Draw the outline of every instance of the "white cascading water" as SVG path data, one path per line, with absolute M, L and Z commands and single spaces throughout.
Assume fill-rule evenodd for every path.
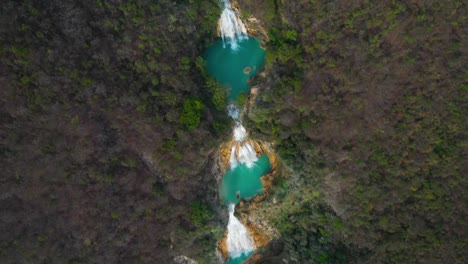
M 235 258 L 239 257 L 243 254 L 247 254 L 255 250 L 253 239 L 250 236 L 246 228 L 234 215 L 235 208 L 235 204 L 229 204 L 228 209 L 229 207 L 229 218 L 228 227 L 227 244 L 227 248 L 229 252 L 231 258 Z
M 237 157 L 236 157 L 239 163 L 243 163 L 249 168 L 251 168 L 258 159 L 257 156 L 255 149 L 248 143 L 244 143 L 246 144 L 241 145 L 239 149 Z
M 233 104 L 229 104 L 227 108 L 228 113 L 228 117 L 229 116 L 235 120 L 237 121 L 239 117 L 239 109 Z
M 234 136 L 234 140 L 237 141 L 241 142 L 245 140 L 247 136 L 246 130 L 239 121 L 234 128 L 233 134 Z
M 230 170 L 234 169 L 240 163 L 244 163 L 248 167 L 252 167 L 254 163 L 258 159 L 254 148 L 246 141 L 247 137 L 247 132 L 238 119 L 239 119 L 239 109 L 233 104 L 228 105 L 228 115 L 236 121 L 236 125 L 233 132 L 234 143 L 231 148 L 230 161 Z M 255 248 L 253 239 L 250 236 L 245 226 L 234 216 L 235 204 L 229 204 L 229 216 L 227 242 L 227 248 L 231 258 L 237 258 L 244 254 L 250 254 Z M 234 10 L 232 10 L 229 0 L 221 0 L 224 4 L 224 8 L 219 21 L 219 27 L 221 32 L 221 36 L 223 40 L 223 46 L 225 49 L 227 43 L 232 50 L 237 50 L 239 42 L 248 38 L 247 32 L 246 28 L 241 20 Z
M 236 148 L 237 147 L 233 144 L 231 148 L 230 159 L 230 168 L 231 170 L 235 168 L 236 166 L 237 168 L 238 162 L 238 161 L 235 154 Z
M 224 48 L 226 43 L 230 44 L 231 49 L 236 50 L 238 47 L 238 43 L 244 39 L 248 38 L 247 31 L 245 26 L 234 10 L 232 10 L 229 0 L 222 0 L 224 7 L 223 11 L 219 20 L 219 25 L 223 42 Z
M 233 145 L 231 149 L 230 160 L 230 165 L 231 169 L 235 168 L 239 163 L 243 163 L 250 169 L 258 159 L 257 154 L 254 147 L 246 140 L 247 136 L 246 130 L 239 121 L 236 125 L 234 128 L 233 135 L 235 143 Z

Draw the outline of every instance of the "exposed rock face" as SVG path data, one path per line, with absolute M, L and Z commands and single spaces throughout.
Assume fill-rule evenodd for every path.
M 224 233 L 223 239 L 218 242 L 218 248 L 221 253 L 223 257 L 226 261 L 229 259 L 229 253 L 227 247 L 227 232 Z
M 256 248 L 263 247 L 267 245 L 271 239 L 268 235 L 259 228 L 255 223 L 250 221 L 247 219 L 243 219 L 243 223 L 248 229 L 252 238 L 253 238 Z
M 279 256 L 283 251 L 284 247 L 284 243 L 281 240 L 275 239 L 271 241 L 270 241 L 261 252 L 259 251 L 256 252 L 243 264 L 269 263 L 267 264 L 281 263 L 285 263 L 283 259 Z
M 173 264 L 198 264 L 198 262 L 185 256 L 181 255 L 182 256 L 178 256 L 173 259 Z
M 228 144 L 221 146 L 219 153 L 220 153 L 219 158 L 219 164 L 223 166 L 219 169 L 221 169 L 224 171 L 225 171 L 230 168 L 230 164 L 229 164 L 231 149 L 229 145 Z
M 265 194 L 268 194 L 272 187 L 274 178 L 279 175 L 278 174 L 277 168 L 278 170 L 278 159 L 276 154 L 275 153 L 267 152 L 268 157 L 270 161 L 271 167 L 271 171 L 267 174 L 262 177 L 261 180 L 265 190 Z
M 269 38 L 266 29 L 265 31 L 265 26 L 262 21 L 258 19 L 251 14 L 246 18 L 241 17 L 247 30 L 249 36 L 252 36 L 258 38 L 262 40 L 262 43 L 268 42 Z M 238 2 L 236 1 L 231 1 L 232 3 L 232 9 L 236 11 L 237 13 L 241 14 L 241 13 Z

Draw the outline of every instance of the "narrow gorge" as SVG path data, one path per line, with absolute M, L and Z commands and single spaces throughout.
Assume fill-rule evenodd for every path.
M 468 172 L 467 161 L 468 94 L 466 1 L 454 0 L 441 1 L 283 0 L 68 0 L 4 0 L 0 6 L 0 225 L 0 263 L 35 263 L 232 264 L 465 263 L 468 256 L 466 218 L 468 214 Z
M 260 45 L 260 41 L 248 35 L 246 27 L 237 13 L 233 10 L 229 1 L 222 1 L 224 8 L 218 23 L 220 39 L 208 48 L 204 56 L 208 73 L 213 76 L 216 80 L 228 90 L 228 106 L 227 113 L 234 121 L 234 125 L 231 140 L 222 144 L 219 155 L 221 170 L 225 172 L 220 181 L 219 192 L 220 202 L 228 206 L 229 217 L 226 234 L 223 240 L 219 242 L 219 248 L 228 264 L 243 263 L 251 256 L 259 245 L 252 237 L 254 232 L 235 216 L 236 205 L 243 200 L 249 200 L 260 194 L 264 194 L 264 185 L 261 178 L 270 172 L 272 167 L 269 156 L 274 155 L 268 152 L 261 141 L 250 138 L 246 129 L 242 124 L 243 108 L 239 108 L 243 99 L 247 98 L 250 92 L 249 79 L 258 73 L 264 62 L 266 52 Z

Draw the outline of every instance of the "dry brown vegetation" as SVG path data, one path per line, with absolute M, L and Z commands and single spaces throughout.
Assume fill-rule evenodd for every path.
M 257 135 L 275 139 L 279 145 L 279 154 L 292 170 L 293 177 L 277 185 L 277 197 L 283 201 L 279 206 L 265 205 L 276 208 L 270 217 L 282 231 L 287 254 L 271 258 L 270 262 L 279 261 L 286 256 L 295 263 L 347 263 L 351 262 L 382 263 L 428 263 L 461 262 L 466 252 L 464 239 L 466 235 L 463 219 L 466 214 L 466 168 L 463 164 L 466 157 L 465 142 L 467 98 L 466 93 L 466 30 L 462 23 L 466 19 L 465 4 L 460 1 L 377 1 L 255 1 L 240 1 L 240 5 L 257 17 L 267 18 L 270 33 L 269 54 L 266 77 L 257 80 L 261 87 L 256 107 L 250 114 L 250 128 L 257 130 Z
M 213 153 L 228 136 L 229 121 L 225 111 L 225 92 L 203 70 L 202 51 L 214 40 L 220 4 L 214 0 L 160 1 L 138 0 L 55 1 L 7 0 L 0 7 L 0 263 L 171 263 L 175 256 L 186 255 L 202 263 L 214 263 L 216 241 L 222 237 L 226 216 L 217 199 L 216 181 L 211 171 L 214 160 Z M 250 83 L 260 89 L 246 122 L 254 138 L 275 142 L 279 156 L 291 176 L 275 180 L 272 195 L 263 203 L 265 216 L 280 232 L 282 237 L 263 248 L 255 259 L 261 263 L 339 263 L 462 263 L 466 254 L 466 142 L 467 108 L 466 4 L 462 1 L 414 1 L 237 0 L 243 18 L 254 17 L 268 34 L 266 70 Z

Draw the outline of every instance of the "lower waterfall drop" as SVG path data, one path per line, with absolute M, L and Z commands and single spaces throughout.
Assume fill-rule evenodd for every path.
M 247 229 L 234 215 L 235 207 L 234 203 L 228 205 L 229 211 L 229 220 L 228 224 L 227 247 L 230 257 L 230 261 L 239 258 L 243 257 L 247 257 L 251 255 L 255 249 L 254 242 L 247 230 Z

